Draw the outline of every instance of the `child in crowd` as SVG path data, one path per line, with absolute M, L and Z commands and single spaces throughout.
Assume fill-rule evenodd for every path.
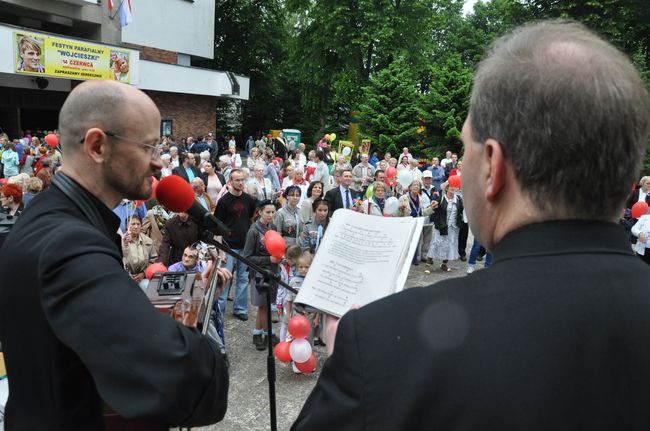
M 329 201 L 322 198 L 317 198 L 312 205 L 314 213 L 313 219 L 314 220 L 306 224 L 306 233 L 303 237 L 302 244 L 302 248 L 308 251 L 313 255 L 316 253 L 329 222 L 329 212 L 330 206 Z
M 280 275 L 282 281 L 291 285 L 291 282 L 295 275 L 295 266 L 302 253 L 300 246 L 296 245 L 288 246 L 285 252 L 285 262 L 280 267 Z M 280 339 L 281 341 L 286 339 L 288 321 L 290 316 L 284 309 L 287 298 L 292 293 L 283 287 L 279 287 L 276 302 L 277 310 L 281 324 L 280 329 Z

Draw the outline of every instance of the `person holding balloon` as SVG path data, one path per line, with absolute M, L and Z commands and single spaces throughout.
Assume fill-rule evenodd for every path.
M 242 254 L 253 262 L 274 272 L 278 272 L 278 265 L 281 261 L 286 244 L 277 231 L 273 221 L 276 211 L 275 205 L 268 199 L 259 202 L 254 216 L 256 220 L 251 226 L 247 234 L 244 248 Z M 257 273 L 249 268 L 249 281 L 251 304 L 257 309 L 253 334 L 253 343 L 257 350 L 264 350 L 269 332 L 267 321 L 268 312 L 265 293 L 260 293 L 256 286 L 258 282 Z M 278 290 L 271 292 L 271 303 L 275 301 Z M 278 337 L 271 333 L 274 342 L 279 342 Z M 272 255 L 269 250 L 275 251 Z
M 285 240 L 288 245 L 299 244 L 302 233 L 305 232 L 304 225 L 298 204 L 302 195 L 302 191 L 300 187 L 296 185 L 289 185 L 284 191 L 283 196 L 285 204 L 275 215 L 274 220 L 274 224 L 279 232 Z
M 127 230 L 122 238 L 122 247 L 123 263 L 126 270 L 131 275 L 132 279 L 138 283 L 145 279 L 145 269 L 150 265 L 157 261 L 158 257 L 157 251 L 152 239 L 142 233 L 141 228 L 142 220 L 139 216 L 134 214 L 130 218 Z
M 644 201 L 640 201 L 632 206 L 631 216 L 638 219 L 636 223 L 632 226 L 631 231 L 632 235 L 638 238 L 638 239 L 634 247 L 635 252 L 642 260 L 648 264 L 650 264 L 650 216 L 648 213 L 648 204 Z
M 458 249 L 458 239 L 461 225 L 463 221 L 463 202 L 461 197 L 455 193 L 460 184 L 459 177 L 451 176 L 448 182 L 442 183 L 441 188 L 443 193 L 433 215 L 435 231 L 429 250 L 427 257 L 427 266 L 426 270 L 430 270 L 433 260 L 442 260 L 440 269 L 446 272 L 450 271 L 448 264 L 448 260 L 454 260 L 459 258 Z

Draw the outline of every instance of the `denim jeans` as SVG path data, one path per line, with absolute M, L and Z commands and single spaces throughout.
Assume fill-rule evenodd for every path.
M 247 268 L 247 265 L 235 260 L 232 256 L 228 256 L 226 264 L 226 268 L 234 273 L 233 278 L 229 284 L 225 288 L 218 300 L 219 307 L 222 313 L 225 315 L 229 290 L 234 282 L 236 289 L 233 300 L 233 314 L 247 314 L 248 306 L 248 292 L 249 276 Z M 242 254 L 243 249 L 233 249 L 237 254 Z
M 476 264 L 478 253 L 481 246 L 479 242 L 475 238 L 470 252 L 468 261 L 468 265 L 473 266 Z M 484 267 L 487 268 L 491 266 L 492 262 L 492 254 L 488 251 L 485 256 Z

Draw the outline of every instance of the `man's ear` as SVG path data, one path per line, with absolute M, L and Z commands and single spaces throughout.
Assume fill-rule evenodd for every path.
M 505 186 L 505 182 L 507 173 L 507 167 L 505 154 L 501 145 L 499 142 L 493 139 L 488 139 L 484 144 L 483 156 L 484 158 L 484 163 L 487 163 L 487 177 L 486 182 L 487 186 L 485 190 L 485 197 L 488 201 L 492 201 L 496 200 L 498 196 Z
M 100 128 L 92 128 L 87 131 L 82 144 L 82 152 L 96 163 L 101 164 L 106 160 L 107 156 L 108 147 L 106 134 Z

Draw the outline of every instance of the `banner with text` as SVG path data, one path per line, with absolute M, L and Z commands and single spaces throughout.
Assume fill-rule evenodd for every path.
M 16 73 L 64 78 L 82 80 L 115 80 L 130 84 L 132 80 L 131 72 L 132 66 L 131 62 L 139 58 L 138 51 L 53 37 L 46 35 L 18 31 L 14 31 L 14 65 Z

